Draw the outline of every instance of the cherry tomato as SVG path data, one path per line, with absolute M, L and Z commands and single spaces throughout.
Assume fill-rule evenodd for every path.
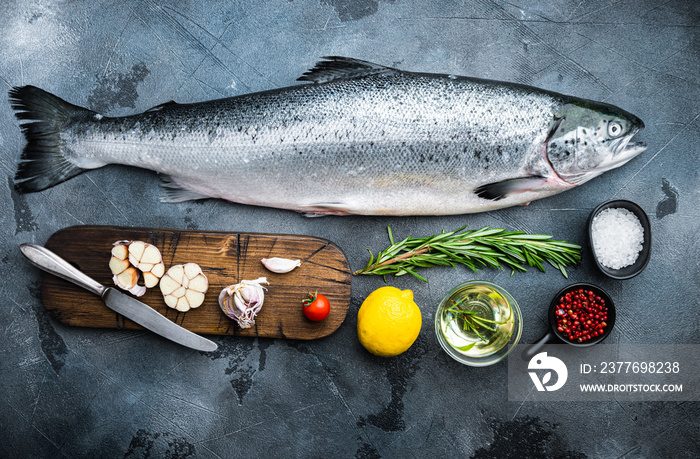
M 306 299 L 303 300 L 303 313 L 309 320 L 316 321 L 320 321 L 324 319 L 329 315 L 330 309 L 330 304 L 328 299 L 323 295 L 317 293 L 313 294 L 309 293 Z

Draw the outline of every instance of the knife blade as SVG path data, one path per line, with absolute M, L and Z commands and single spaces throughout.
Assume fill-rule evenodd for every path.
M 30 263 L 43 270 L 75 284 L 101 297 L 105 303 L 107 307 L 128 318 L 147 329 L 181 345 L 197 350 L 208 352 L 214 351 L 218 348 L 217 344 L 176 324 L 149 306 L 111 287 L 105 287 L 76 268 L 55 253 L 39 245 L 26 243 L 20 245 L 20 250 Z

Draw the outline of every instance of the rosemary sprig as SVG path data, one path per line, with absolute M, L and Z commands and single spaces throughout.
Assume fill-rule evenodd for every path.
M 465 331 L 472 331 L 483 341 L 487 341 L 477 328 L 482 327 L 490 331 L 495 332 L 497 328 L 492 328 L 485 322 L 489 322 L 498 325 L 506 323 L 505 321 L 499 321 L 501 322 L 486 319 L 479 317 L 476 312 L 463 310 L 458 308 L 450 308 L 448 311 L 452 312 L 455 316 L 455 320 L 460 320 L 462 323 L 462 329 Z
M 581 256 L 581 247 L 576 244 L 553 240 L 551 235 L 531 234 L 521 231 L 507 231 L 501 228 L 486 227 L 476 230 L 465 230 L 466 225 L 454 231 L 442 233 L 423 238 L 408 237 L 399 242 L 395 242 L 392 230 L 388 226 L 388 234 L 391 245 L 375 257 L 369 249 L 370 259 L 365 268 L 354 272 L 354 274 L 381 275 L 393 274 L 397 276 L 410 274 L 426 282 L 426 279 L 415 271 L 419 268 L 426 268 L 441 265 L 454 267 L 458 264 L 463 264 L 475 272 L 486 267 L 501 269 L 505 266 L 511 268 L 511 275 L 516 271 L 526 271 L 525 264 L 545 272 L 543 262 L 548 263 L 559 270 L 565 278 L 569 278 L 565 267 L 580 264 Z
M 490 330 L 488 331 L 496 332 L 496 327 L 491 328 L 490 324 L 499 325 L 505 324 L 508 321 L 497 321 L 480 317 L 477 312 L 465 310 L 458 306 L 468 297 L 463 297 L 455 303 L 452 299 L 453 305 L 447 310 L 454 315 L 453 320 L 458 320 L 462 322 L 461 326 L 464 331 L 468 332 L 470 331 L 477 335 L 481 341 L 488 341 L 479 331 L 478 328 L 484 328 Z M 460 348 L 460 350 L 469 350 L 477 343 L 471 343 L 467 348 Z

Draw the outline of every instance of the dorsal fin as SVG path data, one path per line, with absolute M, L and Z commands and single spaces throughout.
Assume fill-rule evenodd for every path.
M 152 112 L 160 111 L 166 108 L 172 107 L 179 104 L 172 100 L 156 106 L 155 106 L 145 111 L 145 113 Z
M 367 75 L 386 74 L 398 71 L 395 69 L 366 61 L 338 56 L 325 56 L 322 61 L 317 62 L 314 68 L 304 73 L 297 81 L 309 81 L 318 84 L 338 80 L 349 79 L 367 76 Z

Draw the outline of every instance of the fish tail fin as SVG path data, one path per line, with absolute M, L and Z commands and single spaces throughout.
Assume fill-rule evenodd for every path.
M 61 126 L 67 120 L 79 114 L 93 113 L 89 110 L 71 104 L 45 91 L 33 86 L 13 87 L 9 92 L 9 100 L 18 120 L 32 120 L 20 126 L 27 142 L 22 154 L 15 177 L 15 187 L 22 192 L 29 192 L 40 191 L 62 182 L 86 170 L 73 164 L 64 154 L 65 145 L 61 138 Z

